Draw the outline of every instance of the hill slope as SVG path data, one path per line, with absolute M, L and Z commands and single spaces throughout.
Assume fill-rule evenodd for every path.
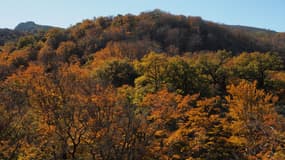
M 39 25 L 34 22 L 30 21 L 27 22 L 22 23 L 18 24 L 15 28 L 15 31 L 26 32 L 31 32 L 31 33 L 39 31 L 46 31 L 54 27 L 50 26 L 44 25 Z
M 157 48 L 163 52 L 174 54 L 181 54 L 187 52 L 192 52 L 204 50 L 218 50 L 225 49 L 237 53 L 245 51 L 249 52 L 256 51 L 266 52 L 269 51 L 276 51 L 284 55 L 285 47 L 284 43 L 285 38 L 284 34 L 257 28 L 240 26 L 230 26 L 207 21 L 199 17 L 195 17 L 179 15 L 175 15 L 159 10 L 155 10 L 151 12 L 144 12 L 139 15 L 120 15 L 113 17 L 100 17 L 94 20 L 86 20 L 72 27 L 67 30 L 68 33 L 76 43 L 83 43 L 83 49 L 85 53 L 93 53 L 102 49 L 105 48 L 108 42 L 131 42 L 136 44 L 133 45 L 139 45 L 135 43 L 142 40 L 146 43 L 158 46 Z
M 144 12 L 136 16 L 130 14 L 124 15 L 120 15 L 113 17 L 99 17 L 92 20 L 86 20 L 62 31 L 63 37 L 59 40 L 58 44 L 62 41 L 71 40 L 78 45 L 81 54 L 92 54 L 105 48 L 115 42 L 120 47 L 125 44 L 131 44 L 134 46 L 144 46 L 141 52 L 153 50 L 160 52 L 165 52 L 171 54 L 182 54 L 186 52 L 192 52 L 204 50 L 219 50 L 226 49 L 234 53 L 258 51 L 264 52 L 271 51 L 278 52 L 283 56 L 285 52 L 285 34 L 273 31 L 251 27 L 243 26 L 237 26 L 220 24 L 204 20 L 199 17 L 195 17 L 179 15 L 174 15 L 157 9 L 150 12 Z M 2 45 L 8 40 L 15 40 L 18 34 L 23 32 L 33 34 L 40 30 L 46 31 L 54 27 L 36 24 L 33 22 L 21 23 L 15 27 L 15 34 L 13 30 L 5 31 L 5 36 L 1 36 L 0 45 Z M 132 49 L 126 46 L 124 52 L 128 52 Z
M 16 31 L 8 29 L 0 29 L 0 46 L 9 41 L 14 41 L 19 37 L 23 35 L 23 33 Z

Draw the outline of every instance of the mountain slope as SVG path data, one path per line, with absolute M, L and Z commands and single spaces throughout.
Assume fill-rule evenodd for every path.
M 187 52 L 192 52 L 204 50 L 220 50 L 225 49 L 237 54 L 244 51 L 248 52 L 257 51 L 263 52 L 272 51 L 276 51 L 281 53 L 285 53 L 283 43 L 276 43 L 283 39 L 282 33 L 280 33 L 252 27 L 238 26 L 229 26 L 204 20 L 199 17 L 195 17 L 179 15 L 175 15 L 159 10 L 155 10 L 150 12 L 144 12 L 137 16 L 129 14 L 125 15 L 120 15 L 113 17 L 100 17 L 94 20 L 86 20 L 68 29 L 67 32 L 76 43 L 82 44 L 82 50 L 86 53 L 94 53 L 106 47 L 108 43 L 115 42 L 129 43 L 131 42 L 138 46 L 143 41 L 149 44 L 155 44 L 160 51 L 172 54 L 181 54 Z M 125 52 L 128 52 L 128 47 L 126 47 Z M 149 51 L 153 49 L 145 49 Z
M 16 31 L 8 29 L 0 29 L 0 46 L 9 41 L 14 41 L 18 38 L 23 35 L 23 33 Z
M 285 55 L 285 34 L 263 29 L 251 27 L 235 25 L 228 25 L 220 24 L 204 20 L 199 17 L 195 17 L 180 15 L 174 15 L 157 9 L 150 12 L 143 12 L 138 15 L 120 15 L 112 17 L 99 17 L 92 20 L 86 20 L 71 27 L 66 29 L 62 29 L 62 34 L 54 47 L 58 47 L 59 42 L 70 40 L 77 44 L 81 55 L 92 54 L 116 44 L 120 48 L 124 48 L 124 52 L 132 54 L 136 54 L 132 49 L 142 47 L 135 52 L 146 52 L 151 51 L 164 52 L 172 55 L 205 50 L 215 51 L 224 49 L 231 51 L 236 54 L 246 51 L 247 52 L 257 51 L 264 52 L 272 51 L 281 53 L 279 55 Z M 34 34 L 40 30 L 46 31 L 54 27 L 36 24 L 33 22 L 28 22 L 24 23 L 20 23 L 15 29 L 16 32 Z M 9 31 L 10 36 L 3 36 L 0 38 L 9 40 L 13 40 L 13 31 Z M 0 45 L 6 42 L 3 39 Z
M 29 32 L 31 33 L 39 31 L 46 31 L 52 28 L 53 28 L 55 27 L 44 25 L 39 25 L 34 22 L 30 21 L 22 23 L 18 24 L 15 28 L 15 31 L 25 32 Z

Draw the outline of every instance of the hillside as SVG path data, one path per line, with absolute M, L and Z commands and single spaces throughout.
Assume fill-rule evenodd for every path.
M 7 160 L 21 159 L 72 160 L 156 160 L 255 160 L 259 159 L 282 160 L 285 156 L 285 71 L 284 50 L 285 34 L 251 27 L 239 26 L 229 26 L 207 21 L 197 17 L 175 15 L 159 10 L 137 14 L 118 15 L 114 17 L 98 17 L 91 20 L 85 20 L 67 29 L 55 28 L 30 33 L 5 30 L 4 45 L 0 46 L 0 159 Z
M 251 27 L 231 26 L 227 26 L 220 24 L 203 20 L 199 17 L 188 17 L 181 15 L 174 15 L 158 10 L 153 10 L 155 11 L 142 13 L 138 16 L 130 15 L 110 17 L 100 17 L 95 20 L 87 20 L 68 29 L 67 32 L 77 41 L 85 40 L 85 43 L 96 43 L 96 45 L 87 47 L 91 50 L 85 52 L 93 53 L 105 47 L 108 42 L 130 41 L 134 43 L 139 40 L 143 40 L 146 42 L 154 42 L 160 48 L 162 52 L 169 52 L 172 54 L 181 54 L 187 52 L 206 50 L 212 50 L 212 51 L 224 49 L 237 53 L 244 51 L 259 51 L 263 52 L 270 51 L 276 51 L 283 55 L 285 49 L 284 40 L 284 34 Z M 171 53 L 175 51 L 177 53 Z
M 270 51 L 277 52 L 284 57 L 285 51 L 285 33 L 280 33 L 273 31 L 251 27 L 235 25 L 227 25 L 211 22 L 204 20 L 199 17 L 195 17 L 179 15 L 175 15 L 159 10 L 155 10 L 151 12 L 144 12 L 137 16 L 128 14 L 129 15 L 120 15 L 113 17 L 99 17 L 95 20 L 86 20 L 72 27 L 65 29 L 65 36 L 71 38 L 75 42 L 85 43 L 83 47 L 82 45 L 81 51 L 88 54 L 94 53 L 104 48 L 110 42 L 130 42 L 135 43 L 140 40 L 150 44 L 154 42 L 161 52 L 175 52 L 169 54 L 182 54 L 186 52 L 192 52 L 204 50 L 211 50 L 213 51 L 225 49 L 237 53 L 244 51 L 258 51 L 265 52 Z M 4 34 L 7 36 L 1 36 L 2 46 L 6 40 L 15 40 L 19 33 L 29 33 L 36 34 L 37 31 L 45 31 L 56 27 L 35 24 L 34 22 L 19 23 L 15 28 L 16 33 L 10 30 Z
M 49 31 L 47 30 L 54 28 L 58 28 L 56 27 L 44 25 L 39 25 L 33 22 L 29 21 L 29 22 L 20 23 L 16 26 L 14 30 L 10 29 L 0 29 L 0 46 L 4 45 L 7 42 L 13 42 L 17 41 L 20 37 L 25 36 L 31 34 L 37 34 L 37 32 L 44 32 Z
M 46 31 L 52 28 L 53 28 L 55 27 L 44 25 L 39 25 L 34 22 L 30 21 L 26 22 L 20 23 L 15 27 L 15 29 L 13 30 L 21 32 L 25 32 L 34 33 L 38 31 Z
M 0 29 L 0 46 L 5 45 L 3 44 L 9 41 L 14 41 L 19 37 L 23 35 L 21 32 L 13 31 L 15 30 L 5 29 Z

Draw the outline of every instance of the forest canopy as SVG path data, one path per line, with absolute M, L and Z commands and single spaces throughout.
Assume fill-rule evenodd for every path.
M 40 159 L 55 160 L 59 159 L 128 160 L 170 159 L 179 160 L 222 160 L 285 159 L 285 69 L 285 34 L 266 30 L 236 26 L 229 26 L 206 21 L 198 17 L 175 15 L 159 10 L 144 12 L 136 16 L 130 14 L 111 17 L 101 17 L 83 21 L 66 29 L 54 28 L 44 31 L 24 33 L 7 38 L 0 43 L 0 158 L 6 160 L 21 159 Z

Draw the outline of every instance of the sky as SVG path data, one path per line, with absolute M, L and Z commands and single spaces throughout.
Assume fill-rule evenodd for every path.
M 134 14 L 139 14 L 140 12 L 149 11 L 156 9 L 160 9 L 173 14 L 182 14 L 188 16 L 199 16 L 206 20 L 231 25 L 242 25 L 268 29 L 280 32 L 285 32 L 285 0 L 0 0 L 0 28 L 14 28 L 19 22 L 33 21 L 39 24 L 48 25 L 52 25 L 60 27 L 68 27 L 77 23 L 85 19 L 90 19 L 101 16 L 115 16 L 119 14 L 125 14 L 129 13 Z

